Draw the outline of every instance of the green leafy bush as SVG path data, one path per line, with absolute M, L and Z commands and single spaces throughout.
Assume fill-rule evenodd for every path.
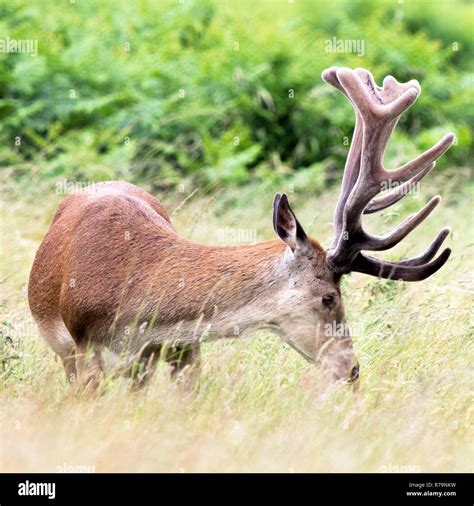
M 353 113 L 345 100 L 321 81 L 320 72 L 330 65 L 362 66 L 371 70 L 379 81 L 388 73 L 400 80 L 419 79 L 424 92 L 414 107 L 404 115 L 397 132 L 397 144 L 389 147 L 387 159 L 397 163 L 436 142 L 445 131 L 456 131 L 459 143 L 440 162 L 440 166 L 465 164 L 472 150 L 471 126 L 474 121 L 472 82 L 472 4 L 459 0 L 447 2 L 395 2 L 337 0 L 312 2 L 189 1 L 181 2 L 126 1 L 96 2 L 85 0 L 70 2 L 16 0 L 0 6 L 0 31 L 6 38 L 38 40 L 38 55 L 0 53 L 1 165 L 14 166 L 13 177 L 28 179 L 32 164 L 39 167 L 39 177 L 46 179 L 100 180 L 122 178 L 165 188 L 189 177 L 208 184 L 244 184 L 252 178 L 279 178 L 300 170 L 302 181 L 321 170 L 321 163 L 341 171 L 353 125 Z M 327 39 L 356 39 L 364 42 L 363 54 L 326 52 Z

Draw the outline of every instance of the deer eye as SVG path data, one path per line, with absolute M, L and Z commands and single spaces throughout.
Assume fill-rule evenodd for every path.
M 322 304 L 327 307 L 331 306 L 334 302 L 334 296 L 332 295 L 326 295 L 322 297 Z

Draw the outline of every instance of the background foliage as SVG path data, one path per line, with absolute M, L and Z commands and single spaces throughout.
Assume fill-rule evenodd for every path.
M 0 53 L 0 165 L 12 167 L 15 179 L 28 178 L 41 163 L 41 179 L 103 180 L 123 178 L 159 189 L 168 187 L 190 176 L 201 184 L 246 184 L 250 179 L 271 180 L 297 176 L 298 180 L 322 188 L 338 177 L 348 148 L 342 140 L 352 134 L 353 114 L 347 102 L 320 79 L 321 70 L 332 65 L 369 68 L 379 82 L 389 73 L 401 81 L 417 78 L 424 92 L 414 107 L 403 117 L 387 156 L 390 160 L 406 159 L 437 141 L 448 129 L 457 133 L 459 144 L 439 162 L 442 167 L 465 164 L 473 144 L 470 129 L 474 119 L 472 77 L 472 3 L 464 0 L 440 1 L 345 0 L 323 1 L 168 1 L 44 1 L 16 0 L 0 4 L 0 33 L 16 39 L 38 39 L 38 55 Z M 364 40 L 364 55 L 325 52 L 325 41 L 331 38 Z M 15 137 L 21 136 L 21 146 L 15 146 Z

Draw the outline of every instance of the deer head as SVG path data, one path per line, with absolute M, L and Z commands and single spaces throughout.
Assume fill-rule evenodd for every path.
M 352 272 L 359 272 L 387 279 L 410 281 L 420 281 L 430 276 L 443 266 L 451 253 L 448 247 L 438 257 L 434 258 L 449 232 L 448 228 L 443 229 L 425 252 L 414 258 L 397 262 L 385 261 L 369 255 L 365 251 L 382 251 L 393 247 L 401 241 L 432 212 L 440 200 L 439 196 L 434 197 L 417 213 L 409 217 L 389 234 L 382 236 L 373 236 L 362 228 L 362 215 L 376 212 L 386 208 L 398 201 L 419 181 L 435 167 L 435 161 L 453 144 L 454 134 L 448 133 L 436 145 L 403 166 L 394 170 L 387 170 L 383 165 L 384 152 L 391 134 L 401 114 L 410 107 L 420 94 L 420 86 L 416 80 L 400 84 L 391 76 L 386 77 L 382 87 L 377 86 L 368 70 L 333 67 L 324 71 L 322 77 L 350 100 L 356 113 L 356 125 L 344 172 L 342 186 L 334 216 L 334 240 L 327 253 L 312 239 L 307 236 L 290 207 L 286 195 L 275 195 L 273 221 L 276 233 L 287 245 L 286 267 L 290 284 L 293 290 L 300 293 L 294 297 L 291 311 L 283 315 L 280 326 L 285 337 L 294 348 L 311 361 L 321 362 L 333 376 L 350 382 L 358 378 L 359 368 L 354 356 L 350 334 L 345 323 L 339 283 L 342 275 Z M 387 188 L 392 190 L 379 196 Z

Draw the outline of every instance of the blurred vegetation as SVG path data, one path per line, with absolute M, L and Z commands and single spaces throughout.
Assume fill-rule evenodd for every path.
M 0 161 L 16 180 L 29 180 L 34 172 L 43 180 L 95 181 L 122 178 L 161 190 L 191 177 L 200 184 L 247 184 L 252 178 L 264 181 L 293 177 L 301 186 L 324 187 L 338 178 L 348 147 L 343 138 L 351 136 L 354 119 L 348 102 L 320 80 L 321 70 L 332 65 L 370 68 L 379 82 L 390 73 L 401 81 L 418 78 L 424 92 L 414 107 L 403 116 L 386 157 L 399 164 L 437 141 L 447 130 L 457 133 L 458 143 L 439 163 L 441 167 L 466 164 L 472 149 L 473 100 L 472 37 L 473 4 L 468 1 L 383 1 L 377 0 L 285 1 L 134 1 L 44 0 L 40 2 L 18 0 L 0 3 L 0 38 L 38 39 L 38 55 L 0 53 Z M 364 54 L 325 52 L 325 41 L 331 38 L 364 40 Z

